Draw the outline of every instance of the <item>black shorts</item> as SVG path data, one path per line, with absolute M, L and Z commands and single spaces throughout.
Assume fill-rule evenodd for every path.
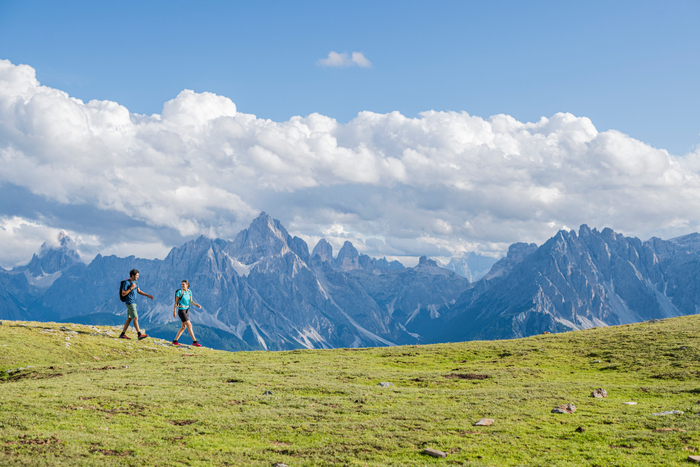
M 178 315 L 182 322 L 184 323 L 188 321 L 189 321 L 189 308 L 185 309 L 178 309 Z

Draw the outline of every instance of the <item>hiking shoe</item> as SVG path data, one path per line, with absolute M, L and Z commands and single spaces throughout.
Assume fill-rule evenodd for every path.
M 176 340 L 175 339 L 172 343 L 172 345 L 176 346 L 180 346 L 181 344 Z
M 118 337 L 121 339 L 131 339 L 130 337 L 126 336 L 127 335 L 123 333 Z
M 196 341 L 194 341 L 192 345 L 195 347 L 201 347 L 203 346 Z
M 145 334 L 139 334 L 138 339 L 139 340 L 141 340 L 149 337 L 148 335 L 144 333 Z

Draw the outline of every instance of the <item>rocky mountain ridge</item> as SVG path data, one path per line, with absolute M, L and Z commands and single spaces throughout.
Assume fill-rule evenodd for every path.
M 191 309 L 192 322 L 226 333 L 235 349 L 274 349 L 355 347 L 520 337 L 529 335 L 635 322 L 697 313 L 700 302 L 700 235 L 693 234 L 669 240 L 653 238 L 645 242 L 604 229 L 600 231 L 582 225 L 579 231 L 561 231 L 542 245 L 513 243 L 505 257 L 495 263 L 483 278 L 473 283 L 424 256 L 416 267 L 406 268 L 400 263 L 363 255 L 348 241 L 334 257 L 332 246 L 322 238 L 311 251 L 302 239 L 291 236 L 280 222 L 263 213 L 231 241 L 200 237 L 172 250 L 162 261 L 99 255 L 89 264 L 81 263 L 67 238 L 56 248 L 43 247 L 27 266 L 0 272 L 0 295 L 7 305 L 0 311 L 0 319 L 28 319 L 48 321 L 86 320 L 96 324 L 106 316 L 124 316 L 123 304 L 117 298 L 116 286 L 134 267 L 141 272 L 139 287 L 157 298 L 153 301 L 139 296 L 139 318 L 146 328 L 168 327 L 173 322 L 173 295 L 182 278 L 187 278 L 202 309 Z
M 45 291 L 29 283 L 23 284 L 28 298 L 30 288 L 36 295 L 17 306 L 11 317 L 7 312 L 0 312 L 0 319 L 70 320 L 113 313 L 123 315 L 123 305 L 117 298 L 116 286 L 133 267 L 140 271 L 139 287 L 157 298 L 152 301 L 139 296 L 139 317 L 144 326 L 160 326 L 173 321 L 173 295 L 182 278 L 188 278 L 197 301 L 204 308 L 190 310 L 193 322 L 228 332 L 240 341 L 239 349 L 262 349 L 354 347 L 416 343 L 426 340 L 426 336 L 405 327 L 411 315 L 437 316 L 438 310 L 448 307 L 470 284 L 467 280 L 426 260 L 414 268 L 405 268 L 399 263 L 360 255 L 350 242 L 346 243 L 334 259 L 331 245 L 320 241 L 311 255 L 304 240 L 291 236 L 278 221 L 263 213 L 231 241 L 201 237 L 171 250 L 164 260 L 151 260 L 98 256 L 88 265 L 78 262 L 67 265 Z M 432 284 L 436 286 L 419 288 L 417 284 Z M 21 271 L 13 271 L 17 277 Z

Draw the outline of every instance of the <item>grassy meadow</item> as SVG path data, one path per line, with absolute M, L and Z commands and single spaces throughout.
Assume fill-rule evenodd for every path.
M 226 352 L 204 348 L 174 347 L 159 339 L 120 341 L 118 327 L 6 321 L 0 325 L 0 465 L 154 465 L 233 465 L 270 466 L 278 462 L 291 466 L 410 466 L 463 465 L 592 466 L 689 465 L 688 456 L 700 453 L 700 315 L 653 322 L 503 341 L 478 341 L 450 344 L 361 349 L 303 350 L 276 352 Z M 572 414 L 554 414 L 551 409 L 571 402 L 578 410 Z M 421 453 L 427 447 L 448 453 L 446 458 L 433 458 Z M 605 388 L 610 397 L 596 400 L 589 395 L 597 388 Z M 481 417 L 494 419 L 492 426 L 474 426 Z M 654 417 L 653 413 L 677 410 L 685 413 Z

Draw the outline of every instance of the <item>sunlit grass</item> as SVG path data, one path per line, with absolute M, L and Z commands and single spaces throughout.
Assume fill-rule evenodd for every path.
M 156 339 L 119 341 L 117 328 L 5 321 L 0 328 L 0 465 L 267 465 L 282 461 L 290 466 L 313 465 L 385 466 L 390 465 L 686 465 L 688 454 L 699 454 L 700 390 L 700 317 L 692 316 L 656 322 L 512 340 L 387 348 L 231 353 L 207 349 L 176 348 Z M 572 415 L 553 414 L 550 410 L 563 403 L 574 403 L 578 410 Z M 425 447 L 447 452 L 445 460 L 428 457 L 421 453 Z M 590 392 L 602 386 L 610 393 L 607 399 L 591 399 Z M 683 415 L 660 417 L 650 415 L 665 410 L 683 410 Z M 493 418 L 496 423 L 487 427 L 472 426 L 479 418 Z M 379 382 L 391 382 L 395 386 L 379 387 Z

